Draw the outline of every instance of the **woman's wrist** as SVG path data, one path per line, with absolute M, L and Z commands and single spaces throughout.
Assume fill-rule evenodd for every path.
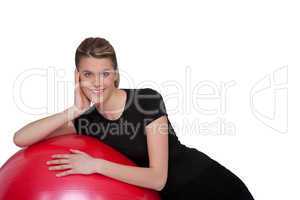
M 93 172 L 96 173 L 102 174 L 102 169 L 104 162 L 103 164 L 103 159 L 95 158 L 94 159 L 93 168 Z
M 78 110 L 78 107 L 74 105 L 70 107 L 66 110 L 65 111 L 67 115 L 68 119 L 68 121 L 72 120 L 76 118 L 82 114 L 82 112 L 79 108 Z

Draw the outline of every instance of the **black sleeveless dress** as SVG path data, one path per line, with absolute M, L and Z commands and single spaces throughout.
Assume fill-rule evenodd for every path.
M 186 146 L 180 142 L 168 118 L 169 136 L 169 161 L 168 176 L 166 184 L 160 192 L 162 199 L 170 199 L 174 200 L 179 199 L 224 200 L 254 200 L 246 186 L 241 180 L 229 170 L 216 161 L 197 149 Z M 106 118 L 98 112 L 95 106 L 91 106 L 88 110 L 72 121 L 78 134 L 87 135 L 94 137 L 111 146 L 122 153 L 141 167 L 145 167 L 149 166 L 146 135 L 145 127 L 154 120 L 164 115 L 168 116 L 164 102 L 160 93 L 154 89 L 148 88 L 131 89 L 127 88 L 119 88 L 127 92 L 125 108 L 122 114 L 118 119 L 112 120 Z

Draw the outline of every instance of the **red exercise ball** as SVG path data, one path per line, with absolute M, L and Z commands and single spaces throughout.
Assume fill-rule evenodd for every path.
M 73 134 L 54 137 L 38 142 L 17 152 L 9 159 L 8 159 L 0 169 L 0 199 L 3 200 L 142 200 L 159 200 L 160 197 L 157 191 L 137 186 L 120 181 L 101 174 L 92 174 L 88 175 L 80 174 L 72 174 L 60 177 L 54 176 L 61 171 L 56 170 L 52 171 L 48 170 L 47 160 L 54 159 L 50 157 L 54 154 L 71 153 L 69 149 L 77 149 L 85 152 L 94 157 L 99 158 L 126 165 L 137 166 L 135 163 L 116 150 L 97 139 L 89 136 Z

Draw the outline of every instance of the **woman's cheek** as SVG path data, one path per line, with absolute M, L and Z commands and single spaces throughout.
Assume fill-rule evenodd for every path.
M 83 89 L 83 92 L 86 97 L 90 100 L 92 100 L 94 98 L 93 95 L 89 89 Z

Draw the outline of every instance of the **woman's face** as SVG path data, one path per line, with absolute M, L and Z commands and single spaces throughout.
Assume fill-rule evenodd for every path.
M 116 88 L 114 83 L 117 79 L 117 75 L 113 68 L 113 64 L 110 58 L 102 58 L 84 57 L 80 59 L 78 68 L 79 70 L 79 77 L 81 87 L 83 92 L 91 102 L 96 103 L 101 103 L 105 101 L 109 98 Z

